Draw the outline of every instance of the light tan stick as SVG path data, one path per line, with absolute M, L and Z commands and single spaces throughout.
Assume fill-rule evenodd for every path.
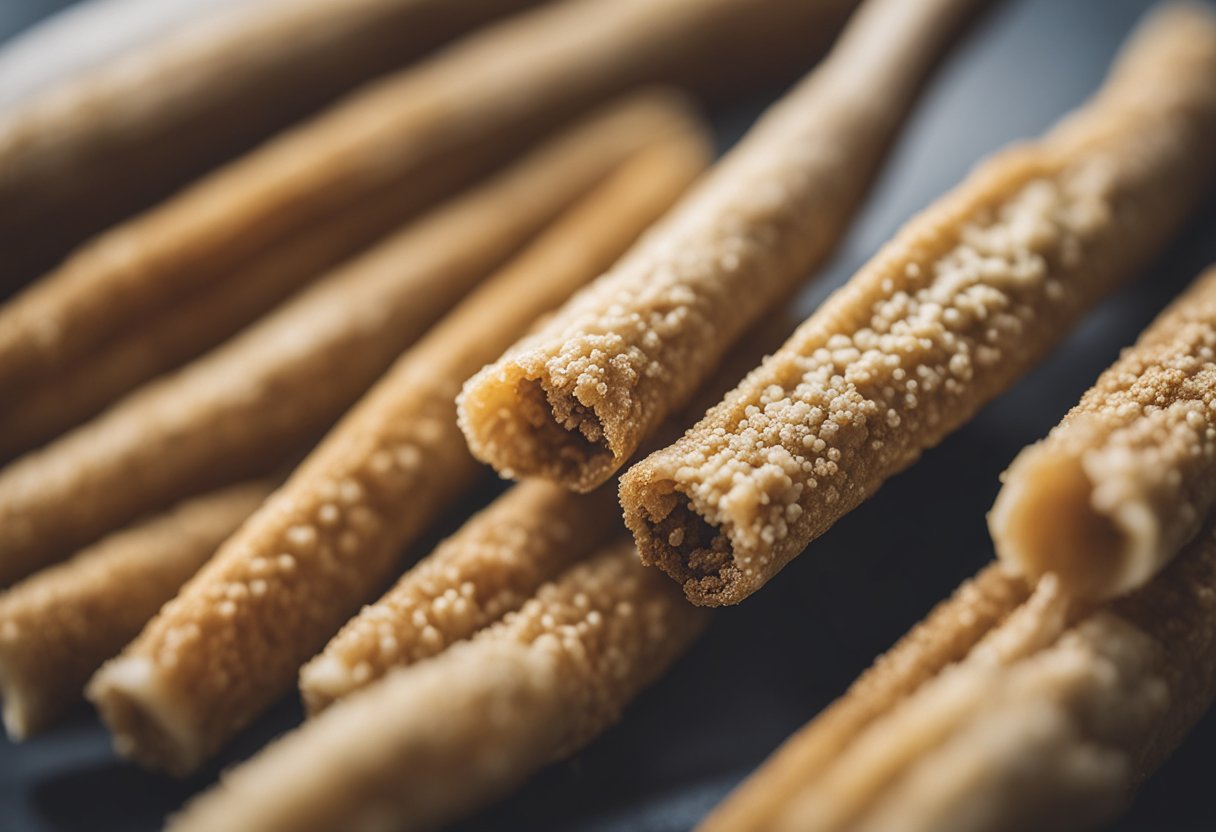
M 1149 581 L 1200 528 L 1216 497 L 1216 270 L 1212 268 L 1155 320 L 1133 347 L 1125 351 L 1046 439 L 1023 450 L 1004 475 L 1004 485 L 988 519 L 998 553 L 1013 568 L 1035 579 L 1049 571 L 1058 575 L 1068 593 L 1099 599 L 1118 596 Z
M 708 161 L 709 149 L 701 136 L 685 132 L 647 149 L 577 206 L 407 352 L 327 437 L 288 481 L 120 657 L 103 668 L 90 684 L 89 694 L 114 732 L 120 753 L 179 773 L 193 769 L 292 684 L 298 670 L 357 609 L 389 581 L 405 547 L 476 480 L 478 471 L 455 424 L 455 396 L 462 379 L 524 332 L 537 316 L 553 308 L 615 259 L 672 202 Z
M 315 714 L 337 700 L 376 681 L 391 670 L 440 653 L 451 644 L 469 638 L 524 603 L 539 586 L 599 547 L 619 526 L 613 490 L 603 489 L 588 495 L 575 495 L 556 485 L 532 481 L 513 488 L 465 524 L 459 531 L 413 568 L 381 599 L 360 611 L 300 672 L 300 692 L 310 714 Z
M 676 99 L 644 95 L 593 118 L 538 150 L 499 177 L 368 251 L 220 348 L 178 372 L 141 389 L 93 421 L 0 472 L 0 582 L 16 579 L 146 512 L 198 491 L 264 471 L 317 438 L 391 363 L 400 351 L 551 219 L 638 149 L 671 136 L 682 146 L 701 142 L 699 129 Z M 689 176 L 687 161 L 655 187 L 675 188 L 672 179 Z M 654 197 L 648 188 L 638 198 Z
M 40 445 L 92 417 L 125 394 L 159 374 L 178 367 L 228 339 L 314 279 L 403 225 L 410 218 L 407 183 L 402 183 L 336 216 L 316 224 L 253 258 L 232 273 L 154 313 L 134 329 L 104 343 L 95 352 L 33 384 L 24 386 L 10 407 L 0 411 L 0 461 Z
M 406 64 L 465 31 L 532 4 L 535 0 L 266 0 L 227 9 L 182 26 L 0 112 L 0 246 L 6 253 L 6 277 L 33 275 L 55 265 L 74 244 L 139 210 L 145 209 L 203 173 L 241 153 L 369 79 Z M 92 27 L 106 32 L 111 24 L 94 22 Z
M 821 772 L 808 772 L 797 795 L 786 793 L 769 829 L 811 832 L 846 829 L 861 832 L 939 830 L 991 832 L 998 830 L 1091 828 L 1121 810 L 1139 783 L 1160 765 L 1216 696 L 1216 538 L 1211 527 L 1162 573 L 1131 597 L 1091 609 L 1061 607 L 1058 582 L 1044 579 L 1035 595 L 990 632 L 969 655 L 896 703 L 836 752 L 831 765 Z
M 220 786 L 188 807 L 169 827 L 177 832 L 214 829 L 223 824 L 253 832 L 322 830 L 344 828 L 431 829 L 467 813 L 510 790 L 542 766 L 585 745 L 615 720 L 638 692 L 659 676 L 699 632 L 707 618 L 638 564 L 632 546 L 616 544 L 544 588 L 518 612 L 476 638 L 417 666 L 396 670 L 380 682 L 339 703 L 231 773 Z
M 80 695 L 87 680 L 104 661 L 118 653 L 232 532 L 254 511 L 271 490 L 270 482 L 251 482 L 192 499 L 170 511 L 108 537 L 65 562 L 29 578 L 0 595 L 0 693 L 4 701 L 4 724 L 10 739 L 24 739 L 51 724 Z
M 982 638 L 1028 597 L 1029 591 L 1023 580 L 994 564 L 963 585 L 893 647 L 851 686 L 847 693 L 791 738 L 704 820 L 700 828 L 707 832 L 772 828 L 775 816 L 831 764 L 834 760 L 862 731 L 944 668 L 963 659 Z
M 540 476 L 583 492 L 604 483 L 639 447 L 642 441 L 706 379 L 739 336 L 826 257 L 843 233 L 924 78 L 963 21 L 981 3 L 976 0 L 929 0 L 917 3 L 879 0 L 865 5 L 825 63 L 777 106 L 637 251 L 569 303 L 546 327 L 526 338 L 468 382 L 459 401 L 461 424 L 474 454 L 510 477 Z
M 1216 19 L 1204 8 L 1183 5 L 1158 14 L 1131 43 L 1097 99 L 1038 142 L 1001 153 L 970 176 L 966 182 L 914 220 L 798 330 L 790 340 L 679 441 L 636 465 L 621 480 L 622 505 L 643 557 L 679 581 L 695 604 L 735 604 L 761 587 L 815 538 L 1012 383 L 1058 342 L 1085 310 L 1132 275 L 1169 238 L 1214 179 L 1216 158 L 1216 84 Z
M 156 310 L 231 271 L 272 244 L 324 218 L 336 216 L 379 191 L 408 180 L 410 208 L 429 203 L 596 102 L 648 80 L 685 76 L 704 79 L 742 67 L 764 66 L 782 54 L 776 46 L 798 38 L 811 45 L 795 53 L 809 58 L 854 0 L 564 0 L 482 31 L 413 69 L 391 76 L 211 175 L 144 216 L 115 228 L 79 250 L 58 270 L 0 311 L 0 399 L 45 373 L 70 364 Z
M 405 574 L 379 601 L 362 609 L 300 673 L 300 687 L 305 704 L 312 713 L 380 678 L 395 666 L 414 663 L 470 636 L 517 608 L 545 582 L 599 546 L 619 526 L 614 487 L 604 487 L 586 495 L 574 494 L 559 486 L 541 481 L 528 481 L 510 490 Z M 794 326 L 788 316 L 779 315 L 753 329 L 689 406 L 667 421 L 650 444 L 656 447 L 674 438 L 764 355 L 784 340 Z

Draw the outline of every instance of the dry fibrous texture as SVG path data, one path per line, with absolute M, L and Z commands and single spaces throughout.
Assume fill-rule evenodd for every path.
M 767 66 L 782 54 L 779 44 L 798 39 L 816 44 L 830 34 L 853 0 L 563 0 L 482 30 L 411 69 L 386 77 L 194 184 L 146 214 L 114 228 L 80 248 L 60 267 L 0 311 L 0 396 L 6 397 L 42 374 L 62 368 L 166 306 L 228 274 L 271 245 L 407 181 L 404 210 L 424 207 L 595 103 L 646 81 L 679 78 L 720 78 L 741 67 Z
M 565 306 L 554 318 L 468 382 L 459 401 L 462 426 L 474 454 L 508 477 L 545 477 L 583 492 L 604 483 L 671 411 L 685 403 L 747 328 L 805 278 L 840 239 L 924 78 L 967 14 L 979 5 L 975 0 L 935 0 L 913 4 L 882 0 L 862 8 L 826 61 L 771 111 L 684 202 L 627 258 Z
M 734 604 L 756 591 L 821 533 L 1000 393 L 1057 343 L 1086 309 L 1129 277 L 1166 241 L 1211 184 L 1216 167 L 1216 88 L 1206 80 L 1216 74 L 1216 19 L 1202 7 L 1182 6 L 1156 14 L 1126 50 L 1100 95 L 1040 141 L 1006 151 L 981 166 L 961 186 L 912 221 L 780 348 L 679 441 L 636 465 L 621 479 L 622 506 L 643 558 L 673 576 L 696 604 Z
M 107 659 L 117 654 L 272 491 L 270 482 L 250 482 L 191 499 L 164 513 L 104 539 L 65 562 L 34 575 L 0 595 L 0 694 L 4 701 L 4 725 L 10 739 L 23 739 L 48 726 L 81 695 L 88 677 Z
M 599 547 L 620 526 L 612 491 L 604 489 L 588 495 L 575 495 L 557 485 L 534 481 L 516 486 L 464 524 L 461 529 L 406 573 L 383 597 L 360 611 L 300 673 L 300 692 L 311 714 L 381 678 L 394 667 L 413 664 L 471 636 L 520 606 L 545 582 Z
M 22 388 L 9 407 L 0 412 L 0 462 L 41 445 L 94 416 L 143 383 L 196 358 L 231 337 L 312 281 L 411 220 L 407 183 L 401 183 L 333 218 L 328 218 L 275 245 L 203 288 L 158 311 L 134 328 L 110 340 L 85 357 Z
M 1133 347 L 1127 349 L 1044 440 L 1025 449 L 1004 475 L 1004 484 L 988 520 L 999 556 L 1034 580 L 1048 571 L 1056 574 L 1070 594 L 1100 599 L 1118 596 L 1149 581 L 1200 528 L 1216 496 L 1216 272 L 1211 269 L 1154 321 Z
M 173 191 L 372 78 L 402 66 L 468 30 L 535 3 L 531 0 L 278 0 L 222 4 L 210 1 L 214 8 L 125 51 L 0 110 L 0 207 L 0 235 L 0 246 L 7 252 L 7 277 L 31 276 L 56 264 L 71 247 L 104 228 L 170 195 Z M 86 23 L 89 38 L 103 40 L 121 26 L 98 8 Z M 171 12 L 118 9 L 118 16 L 154 18 Z
M 573 494 L 559 485 L 531 480 L 514 487 L 406 573 L 379 601 L 366 607 L 333 638 L 322 653 L 300 671 L 300 688 L 305 704 L 312 713 L 378 679 L 395 666 L 415 663 L 475 634 L 518 607 L 544 582 L 598 547 L 619 524 L 614 488 L 604 487 L 586 495 Z M 657 442 L 669 441 L 694 420 L 758 360 L 786 337 L 794 324 L 781 315 L 754 328 L 685 410 L 669 419 L 656 435 Z
M 983 637 L 1029 597 L 1030 590 L 1023 579 L 994 564 L 963 585 L 946 601 L 940 604 L 851 686 L 848 692 L 788 741 L 702 822 L 704 832 L 771 828 L 777 814 L 832 763 L 837 755 L 868 726 L 945 667 L 963 659 Z
M 88 690 L 114 734 L 119 753 L 177 773 L 191 771 L 294 683 L 299 666 L 316 653 L 350 616 L 388 582 L 401 562 L 403 549 L 475 481 L 479 472 L 456 425 L 454 399 L 462 380 L 620 255 L 644 228 L 665 210 L 708 161 L 709 149 L 701 134 L 682 133 L 643 151 L 574 207 L 404 355 L 337 426 L 289 479 L 119 657 L 102 668 Z
M 500 175 L 359 256 L 208 355 L 136 391 L 97 418 L 0 472 L 0 582 L 12 581 L 148 511 L 191 493 L 268 470 L 316 439 L 392 363 L 398 353 L 554 217 L 637 150 L 675 135 L 674 141 L 699 142 L 699 129 L 676 98 L 643 95 L 597 115 L 543 146 Z M 673 177 L 688 176 L 687 165 L 676 168 Z M 674 187 L 669 176 L 656 187 Z
M 706 619 L 705 613 L 686 604 L 669 582 L 641 567 L 631 546 L 617 544 L 563 574 L 497 625 L 427 661 L 397 671 L 337 704 L 226 776 L 217 788 L 190 805 L 169 827 L 177 832 L 231 827 L 256 832 L 344 829 L 429 829 L 466 814 L 513 788 L 540 767 L 581 747 L 607 728 L 641 689 L 658 677 L 699 633 Z
M 828 764 L 805 770 L 801 784 L 769 795 L 766 828 L 820 832 L 828 830 L 990 832 L 1001 830 L 1090 828 L 1106 821 L 1124 807 L 1140 783 L 1160 765 L 1216 697 L 1216 537 L 1210 527 L 1151 582 L 1125 599 L 1093 606 L 1067 598 L 1053 575 L 1043 579 L 1032 596 L 993 627 L 968 655 L 892 703 L 860 731 L 841 739 Z M 855 695 L 852 691 L 822 719 L 829 719 Z M 718 818 L 735 821 L 748 817 L 722 810 Z M 755 828 L 731 823 L 714 824 L 713 829 Z M 865 675 L 852 690 L 865 689 Z M 814 735 L 814 722 L 803 733 Z

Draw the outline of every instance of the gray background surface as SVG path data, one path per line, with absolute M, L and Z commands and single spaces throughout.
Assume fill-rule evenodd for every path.
M 686 830 L 788 735 L 843 691 L 850 681 L 933 605 L 993 556 L 983 520 L 998 487 L 997 475 L 1022 446 L 1044 434 L 1123 347 L 1203 267 L 1216 261 L 1216 198 L 1204 210 L 1140 279 L 1104 304 L 1036 371 L 827 534 L 762 592 L 741 606 L 718 613 L 710 631 L 674 669 L 627 712 L 625 721 L 573 759 L 549 768 L 515 796 L 460 826 L 464 829 Z M 956 183 L 980 157 L 1017 138 L 1034 136 L 1095 89 L 1119 43 L 1151 2 L 1144 0 L 1006 0 L 980 21 L 932 83 L 848 240 L 796 302 L 803 316 L 862 264 L 910 215 Z M 152 830 L 190 794 L 211 783 L 220 767 L 245 756 L 299 719 L 298 707 L 288 700 L 241 738 L 217 765 L 185 783 L 158 777 L 116 760 L 97 721 L 83 706 L 68 723 L 18 748 L 0 741 L 0 830 Z M 1210 784 L 1216 765 L 1216 715 L 1208 715 L 1112 830 L 1216 830 L 1216 807 Z M 0 41 L 68 2 L 64 0 L 0 0 Z M 725 148 L 766 103 L 759 98 L 748 106 L 713 114 Z

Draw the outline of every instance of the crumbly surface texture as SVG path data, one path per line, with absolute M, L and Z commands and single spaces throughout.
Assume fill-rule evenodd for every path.
M 47 727 L 81 696 L 86 680 L 107 659 L 117 654 L 256 508 L 271 491 L 270 483 L 251 482 L 194 498 L 157 517 L 110 536 L 63 563 L 40 572 L 0 595 L 0 694 L 4 702 L 4 724 L 10 739 L 23 739 Z
M 645 82 L 697 77 L 705 66 L 772 62 L 778 53 L 767 36 L 786 37 L 834 23 L 851 3 L 839 0 L 811 4 L 793 0 L 570 0 L 549 4 L 480 31 L 420 63 L 362 87 L 332 107 L 203 178 L 157 208 L 96 237 L 23 296 L 0 311 L 0 394 L 7 398 L 24 384 L 78 359 L 194 287 L 206 286 L 278 240 L 346 209 L 394 182 L 410 182 L 406 196 L 417 210 L 504 161 L 578 111 Z M 20 188 L 8 205 L 27 197 Z
M 1056 572 L 1071 594 L 1102 598 L 1119 596 L 1149 581 L 1200 528 L 1216 496 L 1216 270 L 1210 270 L 1160 316 L 1083 397 L 1046 439 L 1026 449 L 1009 469 L 988 524 L 1001 557 L 1033 579 L 1047 572 Z
M 639 565 L 631 546 L 617 544 L 565 573 L 492 628 L 428 661 L 390 673 L 382 680 L 340 702 L 226 776 L 218 787 L 189 806 L 169 827 L 178 832 L 230 827 L 256 832 L 324 830 L 339 828 L 411 830 L 433 828 L 470 812 L 514 786 L 542 766 L 577 749 L 613 723 L 639 690 L 658 677 L 700 631 L 707 616 L 683 601 L 673 586 Z
M 1159 248 L 1206 191 L 1216 170 L 1216 87 L 1203 81 L 1216 73 L 1216 24 L 1203 9 L 1184 7 L 1159 16 L 1129 46 L 1096 99 L 1037 143 L 1008 150 L 981 166 L 963 185 L 913 220 L 886 247 L 682 439 L 636 465 L 621 479 L 622 506 L 643 558 L 677 579 L 695 604 L 734 604 L 756 591 L 827 528 L 1007 387 L 1050 349 L 1089 306 L 1123 282 Z
M 698 189 L 627 258 L 568 303 L 558 315 L 468 382 L 460 399 L 461 424 L 475 455 L 508 477 L 544 477 L 584 492 L 605 482 L 676 407 L 683 406 L 746 329 L 801 282 L 833 248 L 865 192 L 922 79 L 973 2 L 969 0 L 934 0 L 914 6 L 888 2 L 878 11 L 863 11 L 825 63 L 765 116 Z
M 177 773 L 190 772 L 293 684 L 300 666 L 392 578 L 403 551 L 442 509 L 467 490 L 479 473 L 456 425 L 454 400 L 462 380 L 615 259 L 679 194 L 706 163 L 709 150 L 701 133 L 687 133 L 666 139 L 637 155 L 577 204 L 402 357 L 267 502 L 119 657 L 103 667 L 90 684 L 89 694 L 114 734 L 119 753 Z
M 589 188 L 603 180 L 629 155 L 667 135 L 692 135 L 698 130 L 679 98 L 643 95 L 594 116 L 536 150 L 494 179 L 364 253 L 210 354 L 130 395 L 100 417 L 0 472 L 0 584 L 13 581 L 147 512 L 194 493 L 269 470 L 317 439 L 385 370 L 406 346 Z
M 703 821 L 700 828 L 708 832 L 770 828 L 787 804 L 831 765 L 836 756 L 866 728 L 945 667 L 962 660 L 983 637 L 1029 597 L 1030 589 L 1021 578 L 998 565 L 992 565 L 964 584 L 885 654 L 849 688 L 848 692 L 790 739 Z
M 361 610 L 329 643 L 324 651 L 301 669 L 300 690 L 309 712 L 314 714 L 343 697 L 374 682 L 395 667 L 416 663 L 468 638 L 519 607 L 545 582 L 598 548 L 620 526 L 611 489 L 603 489 L 588 495 L 575 495 L 558 486 L 543 482 L 528 482 L 511 489 L 410 570 L 379 600 Z

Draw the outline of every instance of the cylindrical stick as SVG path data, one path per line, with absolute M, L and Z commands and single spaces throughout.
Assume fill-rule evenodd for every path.
M 734 604 L 753 593 L 830 526 L 1007 387 L 1057 343 L 1086 309 L 1129 277 L 1167 240 L 1212 183 L 1216 161 L 1216 84 L 1216 17 L 1206 8 L 1185 5 L 1157 14 L 1133 40 L 1095 101 L 1037 142 L 1003 152 L 972 174 L 965 183 L 907 225 L 890 243 L 681 440 L 636 465 L 621 479 L 622 506 L 643 558 L 669 573 L 696 604 Z
M 71 702 L 80 698 L 86 681 L 105 660 L 117 654 L 254 510 L 271 491 L 270 482 L 254 482 L 235 486 L 186 501 L 170 511 L 112 535 L 61 564 L 34 575 L 0 595 L 0 694 L 4 701 L 4 724 L 10 739 L 23 739 L 48 726 Z
M 469 381 L 460 399 L 461 424 L 474 454 L 510 477 L 543 476 L 584 492 L 608 480 L 670 412 L 683 405 L 747 328 L 809 275 L 840 239 L 923 80 L 969 13 L 981 4 L 975 0 L 877 1 L 865 5 L 826 61 L 776 107 L 636 252 L 566 305 L 558 316 Z
M 597 549 L 620 526 L 612 489 L 579 496 L 551 483 L 529 482 L 511 489 L 405 574 L 389 592 L 349 621 L 318 655 L 300 670 L 300 690 L 306 706 L 312 714 L 384 676 L 388 671 L 437 654 L 455 642 L 465 640 L 521 605 L 542 584 Z
M 496 626 L 424 663 L 401 669 L 339 703 L 228 775 L 220 786 L 188 807 L 169 827 L 177 832 L 209 830 L 225 824 L 251 832 L 291 832 L 379 826 L 400 830 L 433 829 L 505 793 L 543 765 L 578 749 L 613 723 L 638 691 L 658 677 L 700 631 L 707 617 L 638 564 L 632 546 L 617 544 L 569 571 Z
M 292 684 L 299 668 L 367 600 L 390 579 L 404 548 L 447 506 L 476 480 L 478 470 L 455 423 L 455 396 L 461 381 L 609 264 L 672 202 L 709 160 L 704 137 L 684 131 L 644 151 L 582 201 L 412 348 L 332 431 L 287 482 L 120 657 L 103 667 L 88 687 L 123 754 L 178 773 L 192 770 Z
M 536 0 L 260 0 L 228 6 L 166 30 L 157 37 L 0 110 L 0 246 L 6 253 L 6 279 L 29 277 L 49 269 L 80 241 L 170 195 L 173 191 L 329 103 L 369 79 L 402 66 L 468 30 L 531 4 Z M 84 21 L 90 41 L 102 40 L 121 24 L 106 20 L 100 7 Z M 168 12 L 112 8 L 121 18 L 138 14 L 141 22 Z
M 1004 485 L 988 519 L 999 556 L 1032 580 L 1053 571 L 1069 593 L 1098 599 L 1118 596 L 1149 581 L 1200 528 L 1216 497 L 1216 271 L 1212 268 L 1157 318 L 1136 343 L 1122 354 L 1046 439 L 1024 450 L 1004 475 Z
M 391 364 L 401 350 L 563 209 L 640 148 L 672 135 L 699 142 L 699 130 L 678 99 L 643 95 L 591 119 L 541 147 L 503 174 L 366 252 L 215 351 L 175 373 L 138 390 L 98 418 L 0 472 L 0 582 L 12 581 L 150 510 L 198 491 L 269 470 L 316 438 Z M 670 188 L 671 177 L 686 175 L 684 167 L 659 183 Z
M 76 361 L 155 311 L 228 273 L 276 242 L 406 181 L 409 207 L 423 207 L 595 103 L 644 82 L 672 78 L 717 79 L 781 60 L 781 44 L 803 42 L 806 47 L 785 52 L 809 59 L 854 0 L 562 0 L 475 34 L 427 61 L 353 94 L 331 109 L 212 174 L 145 215 L 113 229 L 78 250 L 59 268 L 0 311 L 0 398 L 6 399 L 24 384 Z M 15 197 L 0 199 L 0 208 L 19 212 L 27 194 L 17 187 Z M 8 218 L 0 214 L 0 227 L 10 228 Z

